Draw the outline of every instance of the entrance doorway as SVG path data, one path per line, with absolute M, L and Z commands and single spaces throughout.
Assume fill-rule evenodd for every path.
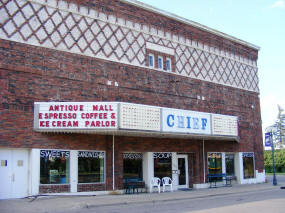
M 26 197 L 28 194 L 28 150 L 0 150 L 0 189 L 1 187 L 0 194 L 0 199 L 19 198 Z
M 186 155 L 177 155 L 178 163 L 178 171 L 179 169 L 178 176 L 178 188 L 189 188 L 189 184 L 188 169 L 188 156 Z

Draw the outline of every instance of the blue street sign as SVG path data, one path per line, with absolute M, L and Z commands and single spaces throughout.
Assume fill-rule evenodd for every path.
M 265 146 L 270 147 L 271 145 L 271 133 L 265 133 Z

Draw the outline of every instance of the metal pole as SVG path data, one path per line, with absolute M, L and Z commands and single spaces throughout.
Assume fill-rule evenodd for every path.
M 203 140 L 203 174 L 204 178 L 203 176 L 204 180 L 204 184 L 206 182 L 205 175 L 205 150 L 204 141 L 204 137 Z
M 113 136 L 113 142 L 112 149 L 113 147 L 113 151 L 112 155 L 113 153 L 112 157 L 113 171 L 113 192 L 115 189 L 115 169 L 114 166 L 115 168 L 114 159 L 115 155 L 114 154 L 115 149 L 114 148 L 114 141 L 115 143 L 114 134 Z
M 276 186 L 277 185 L 277 181 L 275 171 L 275 167 L 274 152 L 274 146 L 272 136 L 272 131 L 270 134 L 271 140 L 272 154 L 273 168 L 273 185 Z

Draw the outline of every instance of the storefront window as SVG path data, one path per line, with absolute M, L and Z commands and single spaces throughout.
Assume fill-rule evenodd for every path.
M 220 153 L 208 153 L 208 174 L 218 174 L 222 173 L 222 154 Z
M 226 172 L 227 176 L 235 176 L 234 160 L 234 154 L 226 154 Z
M 254 178 L 254 157 L 253 153 L 243 153 L 243 165 L 244 179 Z
M 40 153 L 40 183 L 43 184 L 65 184 L 69 183 L 69 171 L 70 153 L 69 151 L 51 150 L 41 150 Z
M 142 181 L 142 154 L 140 153 L 124 153 L 123 156 L 123 172 L 124 170 L 123 177 L 125 179 L 137 179 L 138 181 Z
M 78 183 L 100 183 L 104 182 L 104 162 L 105 154 L 104 152 L 92 151 L 79 151 L 78 154 Z
M 168 177 L 172 178 L 172 154 L 170 153 L 155 153 L 153 154 L 154 160 L 154 175 L 155 177 L 159 177 L 160 179 L 164 177 Z

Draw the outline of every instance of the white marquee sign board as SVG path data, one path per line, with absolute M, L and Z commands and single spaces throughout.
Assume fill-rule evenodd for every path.
M 190 134 L 203 134 L 210 135 L 211 133 L 211 116 L 209 113 L 205 113 L 186 110 L 182 110 L 166 108 L 162 108 L 162 131 L 165 132 L 176 132 Z
M 83 129 L 87 130 L 94 129 L 118 129 L 118 117 L 117 112 L 118 104 L 109 102 L 35 102 L 34 117 L 34 130 L 55 130 L 64 129 L 68 130 Z
M 213 126 L 212 133 L 214 135 L 221 135 L 234 136 L 238 136 L 238 122 L 237 117 L 233 116 L 224 115 L 216 114 L 212 114 L 212 128 Z
M 120 106 L 120 128 L 124 129 L 141 130 L 155 131 L 159 131 L 161 130 L 160 119 L 160 108 L 158 107 L 142 105 L 135 104 L 121 103 Z

